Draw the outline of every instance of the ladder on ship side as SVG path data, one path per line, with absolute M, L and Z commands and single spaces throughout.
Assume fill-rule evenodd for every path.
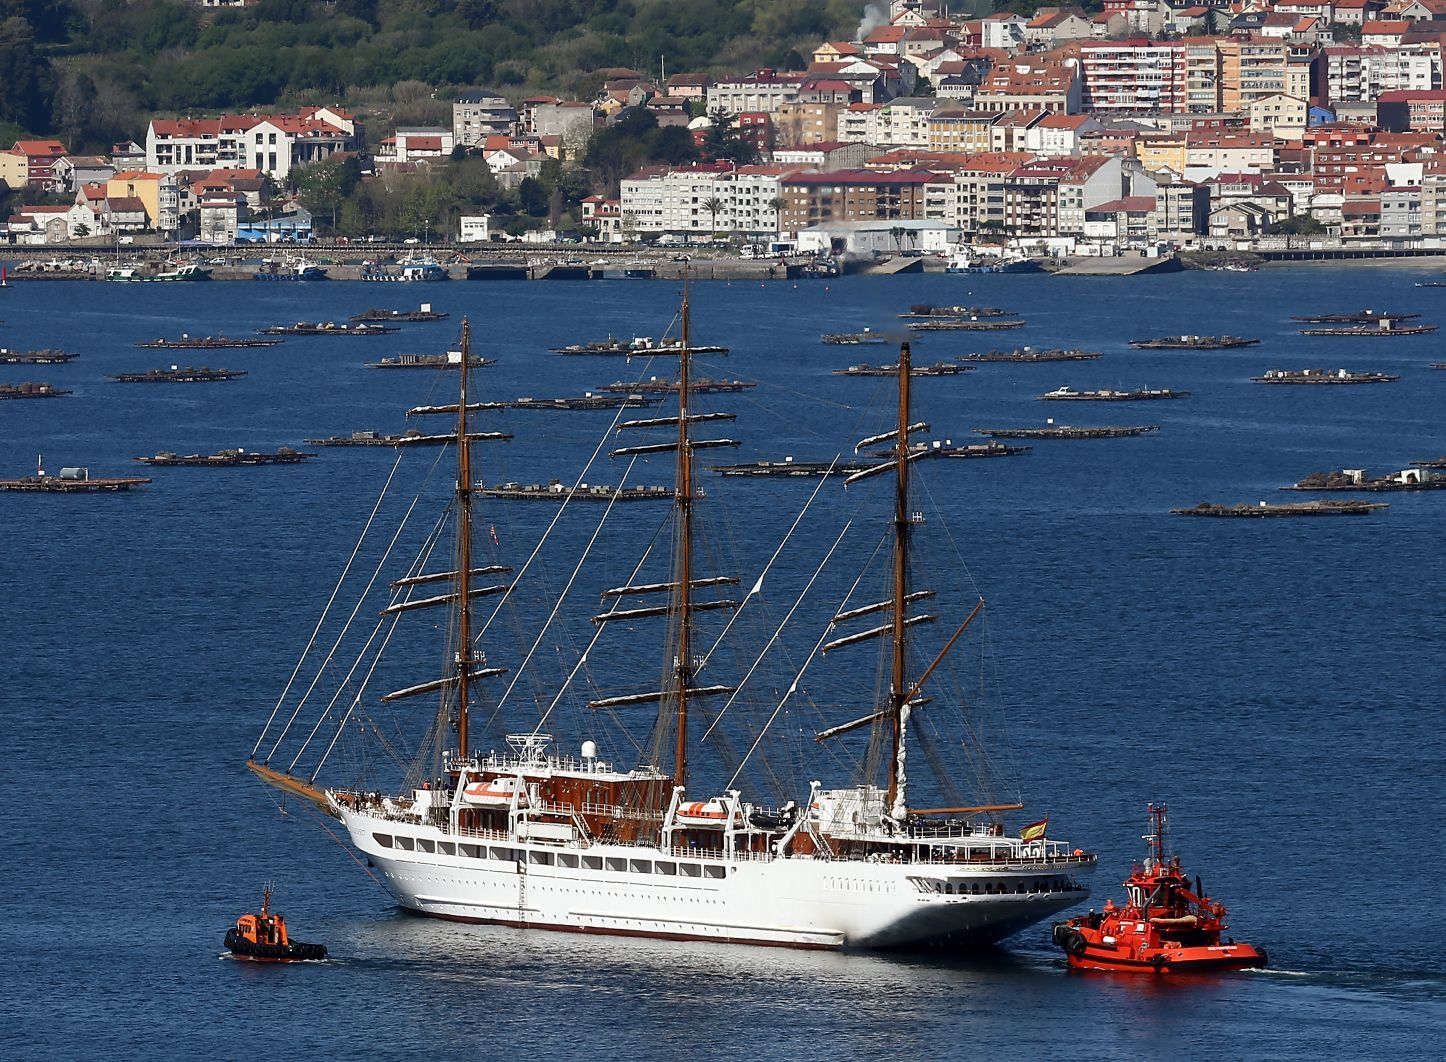
M 527 893 L 528 879 L 527 850 L 520 852 L 521 857 L 518 861 L 518 921 L 520 925 L 527 925 Z

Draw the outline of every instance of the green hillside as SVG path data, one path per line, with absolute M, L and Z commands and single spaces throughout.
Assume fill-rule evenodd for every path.
M 484 86 L 517 96 L 540 90 L 589 99 L 611 66 L 651 72 L 747 70 L 766 65 L 791 66 L 820 38 L 852 34 L 864 4 L 859 0 L 402 0 L 390 4 L 374 0 L 266 0 L 246 9 L 208 9 L 177 0 L 0 0 L 0 139 L 19 131 L 60 136 L 75 150 L 101 149 L 118 139 L 140 137 L 150 115 L 288 106 L 303 102 L 340 102 L 402 121 L 436 120 L 446 115 L 445 101 L 455 87 Z

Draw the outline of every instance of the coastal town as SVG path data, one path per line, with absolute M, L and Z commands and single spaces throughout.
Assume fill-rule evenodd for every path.
M 474 90 L 454 95 L 451 126 L 403 127 L 336 105 L 206 117 L 157 117 L 106 155 L 73 155 L 61 138 L 21 139 L 0 153 L 0 179 L 13 195 L 0 240 L 19 248 L 220 247 L 369 239 L 379 243 L 672 245 L 723 241 L 746 257 L 787 253 L 1028 257 L 1166 255 L 1178 250 L 1293 251 L 1329 256 L 1439 253 L 1446 234 L 1446 86 L 1443 82 L 1446 0 L 1240 0 L 1219 4 L 1105 0 L 1099 12 L 1044 6 L 1035 14 L 958 15 L 942 0 L 896 0 L 867 8 L 852 40 L 819 40 L 800 68 L 703 73 L 609 68 L 592 100 Z M 522 218 L 455 212 L 404 231 L 340 234 L 335 217 L 307 207 L 303 175 L 322 166 L 353 165 L 363 182 L 403 182 L 471 157 L 481 159 L 498 189 L 535 193 L 544 173 L 581 173 L 574 202 L 559 193 Z M 586 165 L 593 140 L 631 123 L 670 132 L 679 157 L 613 172 Z

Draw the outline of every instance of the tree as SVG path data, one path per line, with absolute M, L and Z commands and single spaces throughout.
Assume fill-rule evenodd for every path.
M 302 206 L 314 214 L 330 215 L 332 230 L 337 228 L 340 207 L 355 187 L 359 180 L 356 163 L 326 160 L 292 170 L 291 179 L 298 192 Z
M 717 216 L 723 209 L 725 205 L 722 200 L 716 197 L 711 197 L 703 201 L 702 205 L 704 209 L 708 210 L 712 219 L 712 230 L 716 235 L 717 229 Z
M 545 216 L 549 211 L 549 195 L 541 181 L 532 177 L 524 177 L 518 187 L 518 198 L 520 207 L 523 212 L 533 217 Z
M 736 117 L 719 108 L 709 114 L 712 124 L 708 129 L 703 147 L 703 156 L 712 161 L 730 161 L 742 165 L 753 164 L 759 161 L 759 154 L 756 148 L 742 138 L 736 127 Z
M 31 130 L 44 129 L 47 116 L 43 88 L 48 72 L 47 64 L 37 51 L 31 25 L 25 18 L 13 17 L 0 22 L 0 79 L 0 121 L 10 121 Z

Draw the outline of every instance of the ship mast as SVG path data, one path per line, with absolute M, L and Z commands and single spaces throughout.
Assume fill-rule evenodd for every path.
M 679 406 L 676 487 L 676 504 L 679 521 L 678 591 L 676 659 L 675 674 L 678 689 L 674 766 L 674 786 L 686 786 L 688 695 L 693 670 L 691 656 L 693 513 L 694 489 L 689 431 L 690 363 L 690 311 L 688 279 L 685 273 L 681 314 L 681 349 L 679 357 Z
M 456 671 L 457 677 L 457 709 L 456 728 L 459 758 L 467 759 L 469 744 L 469 685 L 472 675 L 470 606 L 471 584 L 472 498 L 470 441 L 468 431 L 468 402 L 467 389 L 470 354 L 470 323 L 464 317 L 460 342 L 458 415 L 456 441 L 458 460 L 456 488 L 458 510 L 457 625 Z
M 891 739 L 888 767 L 887 803 L 895 819 L 901 819 L 907 810 L 905 760 L 906 704 L 910 696 L 906 673 L 906 608 L 908 601 L 907 567 L 910 524 L 908 503 L 909 495 L 909 437 L 911 349 L 907 342 L 900 346 L 898 369 L 898 421 L 895 451 L 895 469 L 896 481 L 894 526 L 892 619 L 891 634 L 892 653 L 889 704 Z

